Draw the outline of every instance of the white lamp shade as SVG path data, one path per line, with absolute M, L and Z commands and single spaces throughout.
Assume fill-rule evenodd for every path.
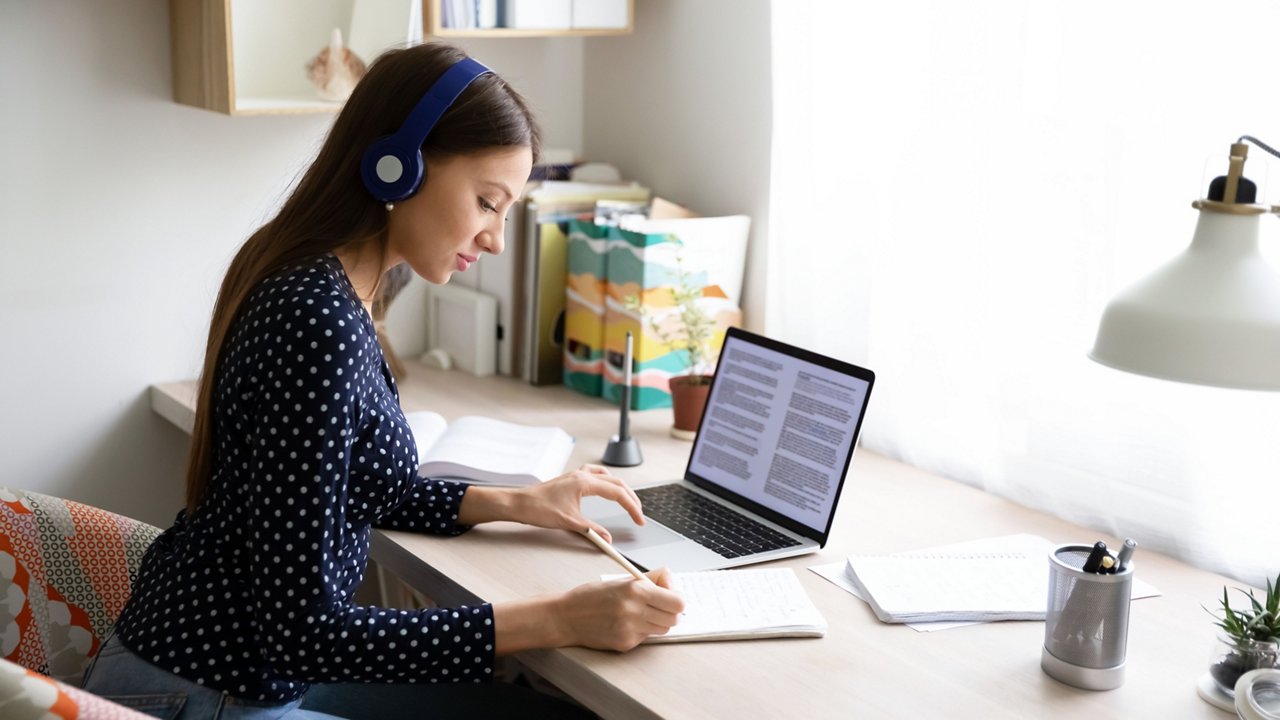
M 1280 274 L 1258 251 L 1260 215 L 1245 215 L 1202 210 L 1191 245 L 1180 255 L 1115 298 L 1105 310 L 1090 357 L 1100 363 L 1121 370 L 1169 380 L 1241 389 L 1280 390 Z

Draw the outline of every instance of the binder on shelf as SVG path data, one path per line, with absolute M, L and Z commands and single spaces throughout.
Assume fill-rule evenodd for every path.
M 600 396 L 602 389 L 604 354 L 604 301 L 606 274 L 606 253 L 608 245 L 608 228 L 575 219 L 569 223 L 568 268 L 565 317 L 564 382 L 568 386 L 587 395 Z
M 592 220 L 599 199 L 648 200 L 648 189 L 636 184 L 623 185 L 558 181 L 545 181 L 529 191 L 526 206 L 524 236 L 524 287 L 525 311 L 520 340 L 523 355 L 521 376 L 533 384 L 554 384 L 562 382 L 564 358 L 570 222 L 574 220 Z
M 529 312 L 526 325 L 527 380 L 534 385 L 554 384 L 561 382 L 562 374 L 563 321 L 567 259 L 567 222 L 542 221 L 538 218 L 536 205 L 531 205 L 530 215 L 529 246 L 531 253 L 527 260 L 527 286 L 530 292 Z

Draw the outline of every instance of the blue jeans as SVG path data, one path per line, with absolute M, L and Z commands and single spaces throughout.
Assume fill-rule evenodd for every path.
M 316 684 L 299 700 L 283 704 L 271 704 L 241 699 L 179 677 L 144 660 L 126 648 L 113 631 L 86 671 L 83 689 L 148 715 L 167 720 L 362 720 L 484 718 L 593 718 L 597 716 L 582 708 L 521 686 L 502 682 L 479 684 Z

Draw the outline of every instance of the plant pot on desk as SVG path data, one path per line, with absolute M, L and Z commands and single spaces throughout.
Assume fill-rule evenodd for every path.
M 711 386 L 712 375 L 687 375 L 669 378 L 669 385 L 672 397 L 673 419 L 672 436 L 679 439 L 692 441 L 696 436 Z
M 1280 641 L 1230 637 L 1224 633 L 1218 633 L 1215 645 L 1215 651 L 1208 671 L 1220 689 L 1227 695 L 1233 697 L 1236 682 L 1243 674 L 1256 669 L 1272 669 L 1280 667 Z

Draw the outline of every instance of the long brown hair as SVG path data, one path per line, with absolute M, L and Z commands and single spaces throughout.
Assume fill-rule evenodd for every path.
M 333 251 L 352 242 L 376 239 L 385 252 L 387 213 L 381 202 L 373 198 L 363 186 L 359 170 L 362 154 L 376 139 L 394 132 L 425 93 L 447 68 L 467 56 L 460 48 L 432 43 L 385 52 L 372 64 L 343 107 L 318 154 L 276 216 L 252 234 L 232 260 L 215 302 L 198 391 L 196 414 L 187 469 L 187 512 L 192 515 L 205 495 L 213 468 L 215 445 L 214 391 L 224 343 L 245 299 L 260 282 L 296 262 Z M 524 99 L 494 73 L 478 77 L 443 115 L 422 146 L 424 159 L 473 153 L 496 147 L 529 146 L 536 161 L 540 150 L 540 132 Z

